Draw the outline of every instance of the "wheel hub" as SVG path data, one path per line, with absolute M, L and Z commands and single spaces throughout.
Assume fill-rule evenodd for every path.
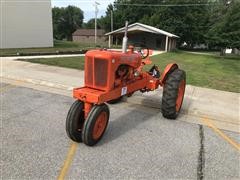
M 93 139 L 97 140 L 99 137 L 100 139 L 100 137 L 104 131 L 107 123 L 107 114 L 106 112 L 102 112 L 98 117 L 94 126 L 93 131 Z

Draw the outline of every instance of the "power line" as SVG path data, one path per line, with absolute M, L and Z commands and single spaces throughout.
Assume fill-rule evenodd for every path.
M 133 6 L 144 7 L 148 6 L 149 7 L 181 7 L 196 6 L 215 6 L 220 4 L 216 3 L 212 3 L 198 4 L 138 4 L 122 3 L 117 3 L 114 5 L 119 6 Z

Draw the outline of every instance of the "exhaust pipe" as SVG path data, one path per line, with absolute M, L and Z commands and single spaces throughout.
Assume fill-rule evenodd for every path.
M 128 38 L 127 37 L 128 25 L 128 21 L 126 21 L 125 24 L 125 32 L 122 43 L 122 53 L 126 53 L 127 51 L 127 44 Z

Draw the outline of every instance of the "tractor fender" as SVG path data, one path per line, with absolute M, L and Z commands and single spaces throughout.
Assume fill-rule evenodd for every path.
M 168 64 L 165 68 L 163 72 L 160 77 L 160 84 L 163 85 L 164 85 L 165 82 L 169 74 L 171 73 L 176 69 L 178 69 L 178 65 L 175 63 L 170 63 L 172 64 Z

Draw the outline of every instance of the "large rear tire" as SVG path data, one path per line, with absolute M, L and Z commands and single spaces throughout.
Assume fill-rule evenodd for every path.
M 101 104 L 103 105 L 94 105 L 91 110 L 83 126 L 82 139 L 85 144 L 89 146 L 92 146 L 96 144 L 102 137 L 107 127 L 109 120 L 109 109 L 107 105 L 105 104 Z
M 76 142 L 82 142 L 82 130 L 85 119 L 84 116 L 84 112 L 83 110 L 84 104 L 82 101 L 76 100 L 71 106 L 66 119 L 66 131 L 69 138 Z
M 172 119 L 176 119 L 181 109 L 182 104 L 184 96 L 186 83 L 186 75 L 185 71 L 179 69 L 175 69 L 171 74 L 169 74 L 168 78 L 167 78 L 163 88 L 162 107 L 162 114 L 165 118 Z

